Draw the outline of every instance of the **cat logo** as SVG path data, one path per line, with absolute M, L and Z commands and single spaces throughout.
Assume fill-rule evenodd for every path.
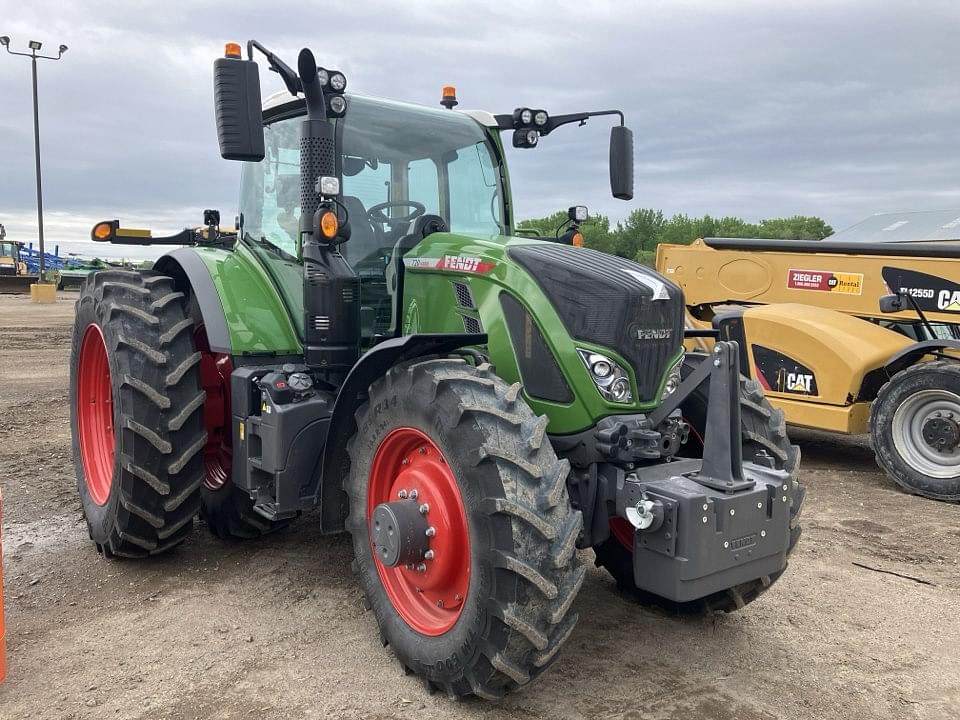
M 813 394 L 813 388 L 814 376 L 811 374 L 807 374 L 795 372 L 789 372 L 781 367 L 777 377 L 777 389 L 781 392 L 804 394 L 808 395 Z
M 937 304 L 939 309 L 954 312 L 960 311 L 960 290 L 955 290 L 951 292 L 950 290 L 943 290 L 938 293 Z

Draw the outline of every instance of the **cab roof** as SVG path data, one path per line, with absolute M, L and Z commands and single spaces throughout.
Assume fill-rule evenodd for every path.
M 286 91 L 280 91 L 269 96 L 263 103 L 262 109 L 264 112 L 288 105 L 293 108 L 304 103 L 303 95 L 299 93 L 295 99 Z M 463 110 L 455 111 L 472 118 L 480 124 L 486 127 L 497 128 L 497 122 L 493 114 L 483 110 Z M 363 97 L 368 100 L 381 101 L 394 105 L 403 105 L 413 108 L 433 110 L 439 113 L 444 113 L 449 111 L 422 105 L 391 100 L 369 96 L 349 93 L 348 97 L 352 95 Z

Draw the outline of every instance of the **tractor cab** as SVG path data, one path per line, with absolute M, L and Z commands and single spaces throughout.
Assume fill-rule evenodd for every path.
M 343 223 L 350 228 L 350 237 L 339 248 L 361 283 L 361 322 L 364 345 L 395 330 L 394 323 L 397 290 L 396 259 L 415 243 L 415 231 L 428 225 L 454 233 L 488 239 L 504 236 L 509 232 L 503 164 L 498 140 L 468 115 L 357 95 L 346 95 L 349 110 L 343 117 L 331 119 L 338 147 L 337 159 L 342 193 L 338 203 Z M 301 317 L 303 304 L 299 285 L 302 274 L 300 159 L 301 124 L 306 111 L 304 102 L 283 94 L 268 99 L 264 106 L 264 159 L 244 164 L 241 183 L 240 239 L 250 245 L 272 273 L 290 281 L 279 283 L 295 317 Z

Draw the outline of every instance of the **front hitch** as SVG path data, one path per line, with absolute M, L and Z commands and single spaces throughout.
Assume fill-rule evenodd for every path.
M 780 572 L 785 567 L 790 538 L 792 479 L 788 471 L 775 469 L 772 456 L 760 454 L 744 464 L 743 451 L 738 344 L 719 340 L 713 353 L 697 366 L 663 404 L 649 416 L 654 425 L 676 412 L 697 388 L 709 381 L 707 414 L 702 459 L 681 459 L 638 467 L 632 472 L 617 471 L 616 511 L 634 527 L 634 577 L 637 587 L 675 601 L 685 602 Z

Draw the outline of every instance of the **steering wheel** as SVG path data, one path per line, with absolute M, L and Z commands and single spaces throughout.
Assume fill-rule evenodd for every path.
M 367 211 L 367 219 L 372 223 L 384 224 L 391 226 L 410 222 L 425 214 L 426 209 L 424 204 L 414 201 L 388 201 L 371 206 Z M 413 208 L 413 211 L 401 217 L 389 217 L 384 212 L 385 210 L 396 207 L 408 207 Z

